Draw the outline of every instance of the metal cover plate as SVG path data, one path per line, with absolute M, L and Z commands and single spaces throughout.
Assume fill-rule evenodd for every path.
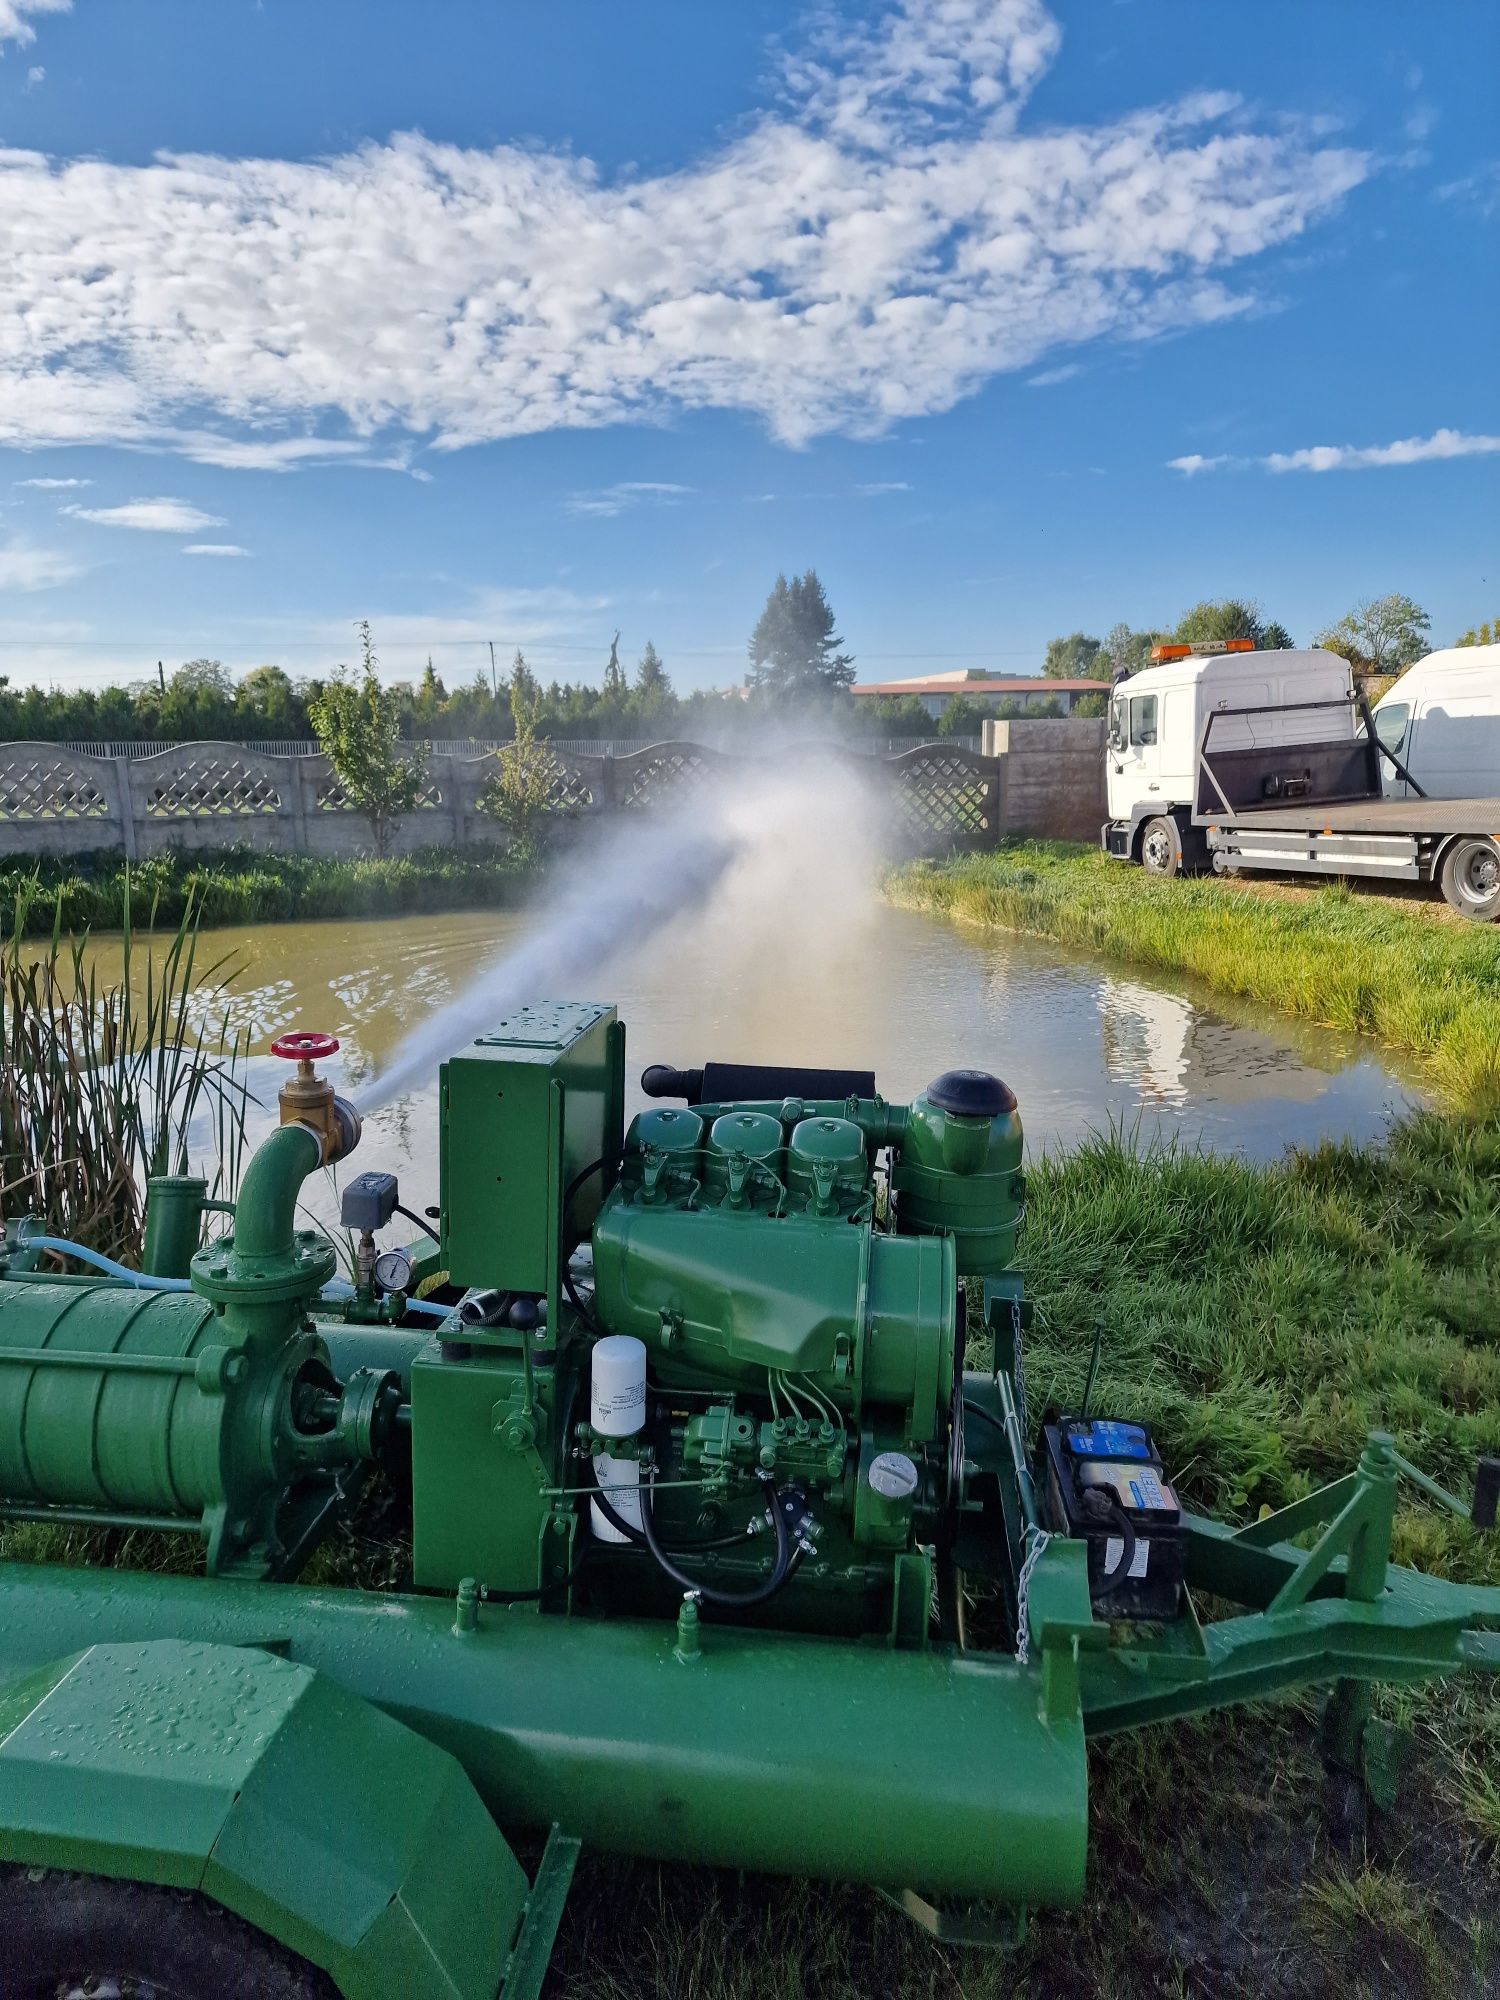
M 601 1018 L 608 1008 L 602 1003 L 557 1002 L 517 1008 L 499 1022 L 491 1033 L 476 1038 L 474 1047 L 499 1048 L 561 1049 Z

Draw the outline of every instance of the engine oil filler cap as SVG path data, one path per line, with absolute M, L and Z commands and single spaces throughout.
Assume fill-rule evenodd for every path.
M 917 1488 L 918 1478 L 917 1468 L 911 1458 L 900 1452 L 892 1450 L 879 1453 L 870 1463 L 867 1476 L 871 1489 L 885 1500 L 898 1503 L 912 1498 Z
M 945 1072 L 930 1084 L 925 1094 L 928 1102 L 941 1111 L 958 1117 L 991 1119 L 1012 1113 L 1017 1109 L 1017 1099 L 1010 1087 L 993 1074 L 976 1069 L 960 1068 Z

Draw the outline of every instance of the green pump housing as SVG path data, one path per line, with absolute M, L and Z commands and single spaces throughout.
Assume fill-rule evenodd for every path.
M 330 1038 L 288 1037 L 300 1069 L 226 1219 L 191 1174 L 152 1183 L 143 1275 L 105 1278 L 42 1270 L 34 1226 L 10 1220 L 0 1252 L 0 1521 L 163 1533 L 202 1547 L 201 1575 L 131 1565 L 131 1540 L 110 1567 L 0 1563 L 0 1934 L 59 1991 L 168 1984 L 155 1948 L 208 1902 L 238 1921 L 242 1943 L 305 1959 L 351 2000 L 535 2000 L 581 1841 L 627 1854 L 868 1884 L 945 1941 L 1012 1942 L 1028 1908 L 1077 1902 L 1087 1863 L 1089 1738 L 1314 1684 L 1328 1689 L 1322 1741 L 1330 1765 L 1390 1807 L 1396 1767 L 1369 1688 L 1500 1666 L 1500 1594 L 1398 1569 L 1389 1559 L 1399 1478 L 1482 1526 L 1495 1521 L 1500 1463 L 1483 1461 L 1472 1507 L 1441 1490 L 1377 1432 L 1355 1469 L 1277 1515 L 1235 1526 L 1182 1512 L 1172 1553 L 1182 1580 L 1154 1619 L 1117 1618 L 1043 1479 L 1048 1434 L 1025 1403 L 1022 1123 L 1010 1088 L 985 1071 L 948 1069 L 909 1104 L 887 1102 L 859 1072 L 648 1070 L 645 1105 L 626 1121 L 625 1030 L 607 1003 L 542 1001 L 516 1008 L 441 1068 L 437 1215 L 430 1235 L 377 1258 L 373 1238 L 397 1213 L 391 1177 L 361 1175 L 359 1282 L 337 1289 L 330 1242 L 296 1223 L 305 1180 L 358 1142 L 358 1117 L 312 1069 Z M 400 1589 L 300 1582 L 312 1554 L 373 1478 L 411 1547 Z M 115 1917 L 122 1884 L 148 1900 L 127 1952 Z M 51 1895 L 70 1897 L 68 1962 L 56 1960 Z M 991 1598 L 990 1642 L 973 1643 L 965 1606 Z M 545 1842 L 530 1873 L 509 1845 L 517 1833 Z

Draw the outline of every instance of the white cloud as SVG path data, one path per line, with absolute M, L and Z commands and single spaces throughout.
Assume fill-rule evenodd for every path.
M 669 482 L 647 481 L 629 481 L 619 483 L 596 492 L 574 494 L 567 503 L 569 511 L 579 515 L 609 518 L 644 502 L 669 504 L 693 491 L 691 487 Z
M 238 545 L 217 543 L 199 543 L 187 545 L 180 552 L 186 556 L 195 557 L 247 557 L 252 553 L 249 549 Z
M 1082 363 L 1067 363 L 1041 372 L 1028 378 L 1026 386 L 1037 387 L 1058 386 L 1078 376 L 1082 371 Z
M 40 547 L 18 540 L 0 543 L 0 590 L 27 592 L 51 588 L 72 580 L 82 573 L 81 566 L 63 552 Z
M 37 477 L 14 482 L 20 488 L 43 490 L 67 490 L 84 488 L 93 484 L 92 480 L 84 478 Z
M 1025 99 L 1059 49 L 1058 26 L 1037 0 L 903 0 L 869 20 L 827 29 L 787 67 L 785 99 L 716 151 L 672 174 L 611 180 L 586 161 L 513 145 L 480 151 L 407 134 L 320 162 L 165 156 L 145 167 L 0 152 L 0 200 L 10 244 L 0 322 L 0 444 L 114 442 L 230 465 L 285 466 L 325 457 L 409 467 L 410 452 L 710 407 L 754 413 L 788 444 L 831 431 L 874 436 L 903 418 L 945 410 L 998 372 L 1033 368 L 1063 343 L 1150 337 L 1224 319 L 1253 302 L 1220 275 L 1308 229 L 1372 171 L 1367 155 L 1321 144 L 1304 125 L 1277 119 L 1258 132 L 1230 95 L 1205 93 L 1091 127 L 1020 129 Z
M 95 524 L 144 531 L 188 534 L 207 528 L 228 525 L 224 518 L 207 513 L 185 501 L 169 497 L 132 500 L 112 507 L 92 508 L 70 505 L 61 510 L 66 515 Z
M 1485 220 L 1500 216 L 1500 160 L 1492 160 L 1484 163 L 1470 175 L 1439 186 L 1434 192 L 1437 199 L 1473 207 Z
M 855 489 L 856 494 L 865 497 L 875 497 L 889 494 L 910 492 L 911 488 L 907 481 L 884 481 L 859 484 Z
M 1409 464 L 1500 452 L 1500 436 L 1468 434 L 1453 429 L 1439 429 L 1429 437 L 1410 437 L 1385 445 L 1368 447 L 1319 445 L 1291 452 L 1269 454 L 1262 462 L 1271 472 L 1304 471 L 1316 472 Z
M 1435 431 L 1430 437 L 1411 437 L 1380 446 L 1322 445 L 1252 458 L 1223 453 L 1207 456 L 1194 453 L 1167 461 L 1168 467 L 1189 476 L 1226 467 L 1241 468 L 1254 465 L 1275 473 L 1300 471 L 1321 472 L 1391 466 L 1500 453 L 1500 436 L 1467 433 L 1447 428 Z
M 45 81 L 46 73 L 45 67 L 40 65 L 33 65 L 27 70 L 23 93 L 28 95 Z
M 28 14 L 37 15 L 71 11 L 72 0 L 0 0 L 0 46 L 9 40 L 20 46 L 30 45 L 36 38 L 36 31 L 25 18 Z

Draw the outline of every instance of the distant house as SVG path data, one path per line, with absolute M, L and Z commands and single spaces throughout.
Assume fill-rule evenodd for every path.
M 1089 694 L 1109 694 L 1110 681 L 1082 678 L 1048 679 L 1036 675 L 1000 678 L 983 669 L 970 669 L 890 682 L 857 684 L 850 691 L 855 698 L 916 698 L 935 720 L 959 697 L 992 709 L 1004 704 L 1040 709 L 1055 701 L 1064 715 L 1071 714 L 1078 700 Z

